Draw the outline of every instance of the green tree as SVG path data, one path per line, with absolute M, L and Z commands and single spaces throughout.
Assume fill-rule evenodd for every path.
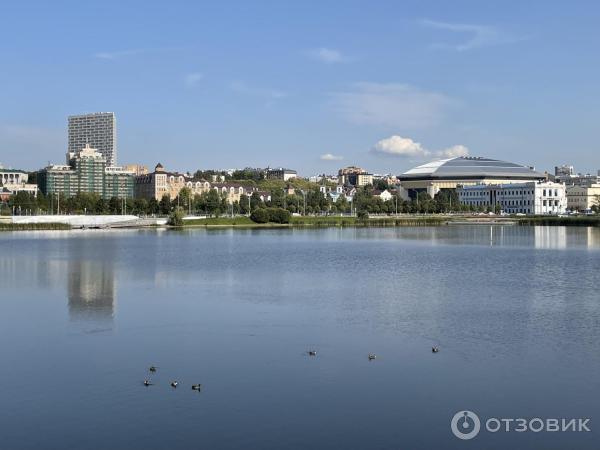
M 241 196 L 240 194 L 239 207 L 239 213 L 242 214 L 249 214 L 250 212 L 250 197 L 244 194 L 242 194 Z
M 159 212 L 162 214 L 166 215 L 170 213 L 172 208 L 171 201 L 169 194 L 164 194 L 162 198 L 159 203 Z
M 257 208 L 265 206 L 264 205 L 264 204 L 260 197 L 260 196 L 257 192 L 253 192 L 251 196 L 250 202 L 251 204 L 251 210 L 253 211 Z
M 208 214 L 218 216 L 221 214 L 221 201 L 220 194 L 214 189 L 212 189 L 205 194 L 206 198 L 206 210 Z
M 111 197 L 108 203 L 108 209 L 110 214 L 119 214 L 121 211 L 121 201 L 119 198 L 115 197 Z
M 160 206 L 158 201 L 153 197 L 148 201 L 147 213 L 150 214 L 158 214 L 160 210 Z

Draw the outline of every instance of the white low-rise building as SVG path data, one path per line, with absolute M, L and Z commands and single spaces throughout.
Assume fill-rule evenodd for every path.
M 0 165 L 0 190 L 10 195 L 14 195 L 20 192 L 26 192 L 34 196 L 37 196 L 38 190 L 37 184 L 32 184 L 28 183 L 28 173 L 22 170 L 6 169 Z
M 495 208 L 497 204 L 502 211 L 511 214 L 521 213 L 525 214 L 548 215 L 565 213 L 567 208 L 566 185 L 552 182 L 527 182 L 525 183 L 497 184 L 482 184 L 467 186 L 458 186 L 457 191 L 460 203 L 474 206 Z

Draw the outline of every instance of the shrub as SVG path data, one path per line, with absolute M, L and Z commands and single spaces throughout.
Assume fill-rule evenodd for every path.
M 267 210 L 262 208 L 257 208 L 252 212 L 250 217 L 253 222 L 258 223 L 265 223 L 269 222 L 270 216 Z
M 175 208 L 169 215 L 168 221 L 168 225 L 180 227 L 181 226 L 183 226 L 183 220 L 184 214 L 182 209 L 180 208 Z
M 286 224 L 290 222 L 290 218 L 291 216 L 290 212 L 284 209 L 280 208 L 268 208 L 269 220 L 271 222 L 282 224 Z
M 357 217 L 360 220 L 367 220 L 369 217 L 369 215 L 367 211 L 363 210 L 359 211 L 358 210 Z

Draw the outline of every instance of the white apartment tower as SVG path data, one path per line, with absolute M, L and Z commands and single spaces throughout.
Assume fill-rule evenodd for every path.
M 96 113 L 68 116 L 68 152 L 77 152 L 88 145 L 98 150 L 104 157 L 107 160 L 108 166 L 117 166 L 117 135 L 115 114 L 112 112 L 100 112 Z

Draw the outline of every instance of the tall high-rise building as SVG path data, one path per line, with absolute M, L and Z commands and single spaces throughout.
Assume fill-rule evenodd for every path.
M 83 148 L 88 144 L 93 148 L 98 150 L 106 160 L 108 166 L 117 166 L 117 141 L 116 118 L 114 112 L 99 112 L 95 113 L 69 116 L 68 121 L 68 152 L 77 152 Z

